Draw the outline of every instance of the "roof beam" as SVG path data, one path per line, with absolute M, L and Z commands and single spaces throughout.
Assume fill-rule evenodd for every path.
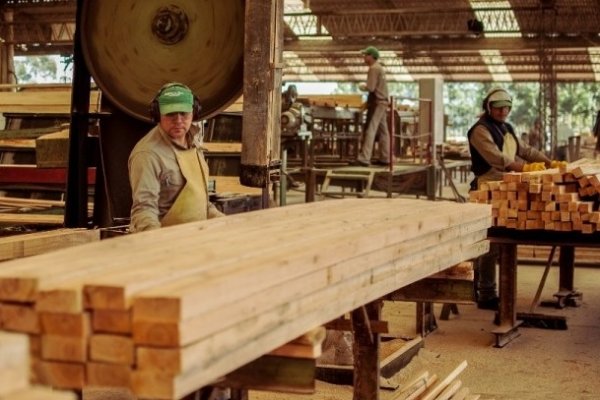
M 434 36 L 439 35 L 468 35 L 467 21 L 477 19 L 483 23 L 484 33 L 518 33 L 525 35 L 545 32 L 544 16 L 550 14 L 547 9 L 536 7 L 498 7 L 496 8 L 477 8 L 477 16 L 473 8 L 444 8 L 443 10 L 426 12 L 422 9 L 351 10 L 287 14 L 284 19 L 297 36 L 317 36 L 330 35 L 334 37 L 367 37 L 371 36 L 395 38 L 416 35 Z M 576 7 L 556 6 L 550 10 L 552 17 L 556 19 L 556 32 L 573 33 L 597 33 L 599 23 L 595 7 L 583 5 Z M 578 21 L 575 26 L 572 21 Z
M 365 39 L 335 40 L 285 40 L 284 45 L 284 51 L 290 51 L 298 53 L 305 52 L 321 52 L 326 53 L 358 51 L 368 45 L 375 45 L 380 50 L 418 53 L 441 52 L 457 52 L 487 50 L 509 51 L 514 50 L 529 50 L 539 48 L 540 38 L 486 38 L 482 37 L 462 38 L 441 38 L 435 39 L 421 37 L 423 38 L 412 38 L 372 40 Z M 596 33 L 591 34 L 546 38 L 544 42 L 547 47 L 558 49 L 579 49 L 591 47 L 600 47 L 600 36 Z

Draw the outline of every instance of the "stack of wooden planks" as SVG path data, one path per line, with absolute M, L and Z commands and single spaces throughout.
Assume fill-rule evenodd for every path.
M 76 400 L 76 396 L 73 392 L 57 391 L 48 388 L 31 386 L 29 382 L 30 368 L 30 354 L 28 336 L 21 334 L 0 332 L 0 400 Z
M 471 394 L 469 388 L 463 385 L 461 380 L 457 379 L 460 373 L 462 373 L 467 366 L 467 361 L 463 361 L 443 379 L 439 380 L 437 374 L 431 374 L 426 370 L 416 376 L 410 381 L 398 388 L 393 395 L 392 400 L 477 400 L 481 395 Z
M 488 251 L 487 229 L 491 224 L 490 206 L 405 199 L 353 199 L 326 201 L 258 211 L 115 238 L 23 259 L 4 262 L 0 271 L 0 301 L 12 311 L 4 323 L 4 330 L 14 318 L 24 319 L 21 331 L 30 334 L 31 341 L 38 346 L 33 370 L 40 381 L 53 387 L 76 388 L 91 385 L 130 387 L 140 399 L 177 399 L 284 345 L 308 331 L 408 284 Z
M 69 247 L 100 240 L 100 230 L 76 229 L 70 229 L 66 228 L 26 234 L 16 235 L 0 238 L 0 261 L 32 256 L 45 253 L 52 250 Z
M 560 231 L 577 231 L 590 234 L 600 230 L 600 212 L 597 207 L 600 191 L 600 164 L 581 160 L 564 168 L 522 173 L 505 173 L 502 181 L 483 183 L 477 191 L 470 192 L 471 202 L 491 204 L 494 218 L 494 225 L 522 230 L 537 229 Z
M 50 90 L 35 90 L 31 89 L 14 92 L 0 92 L 0 112 L 5 113 L 25 113 L 29 114 L 33 113 L 44 114 L 60 114 L 69 115 L 71 111 L 71 87 L 63 87 Z M 90 93 L 90 112 L 100 112 L 100 100 L 101 96 L 99 91 L 92 90 Z

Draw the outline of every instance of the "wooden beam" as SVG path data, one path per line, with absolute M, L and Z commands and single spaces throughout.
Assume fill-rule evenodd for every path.
M 281 84 L 283 63 L 282 59 L 283 41 L 283 0 L 247 0 L 246 5 L 244 75 L 244 108 L 240 180 L 243 185 L 254 187 L 269 187 L 271 170 L 277 167 L 280 154 L 280 142 Z

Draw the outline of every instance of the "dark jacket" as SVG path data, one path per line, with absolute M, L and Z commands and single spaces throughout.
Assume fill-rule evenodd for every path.
M 504 144 L 504 133 L 508 133 L 513 135 L 517 144 L 519 147 L 519 142 L 512 126 L 508 123 L 500 123 L 494 120 L 489 115 L 485 114 L 468 130 L 469 147 L 471 156 L 471 170 L 476 177 L 484 174 L 489 171 L 492 167 L 480 154 L 471 143 L 471 136 L 473 132 L 478 125 L 483 125 L 490 133 L 494 142 L 498 147 L 501 152 Z M 517 148 L 517 154 L 518 152 L 518 147 Z

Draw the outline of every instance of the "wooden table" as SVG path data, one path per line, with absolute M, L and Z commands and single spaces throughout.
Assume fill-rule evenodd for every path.
M 519 335 L 518 328 L 521 323 L 516 318 L 517 270 L 517 246 L 522 244 L 560 246 L 559 266 L 559 291 L 555 296 L 559 297 L 559 301 L 580 297 L 580 293 L 576 292 L 574 286 L 574 260 L 576 247 L 600 247 L 600 231 L 593 234 L 584 234 L 573 231 L 566 232 L 537 230 L 519 230 L 497 227 L 488 229 L 488 238 L 490 242 L 500 245 L 499 293 L 500 297 L 499 320 L 499 327 L 492 332 L 496 335 L 495 347 L 503 347 Z

